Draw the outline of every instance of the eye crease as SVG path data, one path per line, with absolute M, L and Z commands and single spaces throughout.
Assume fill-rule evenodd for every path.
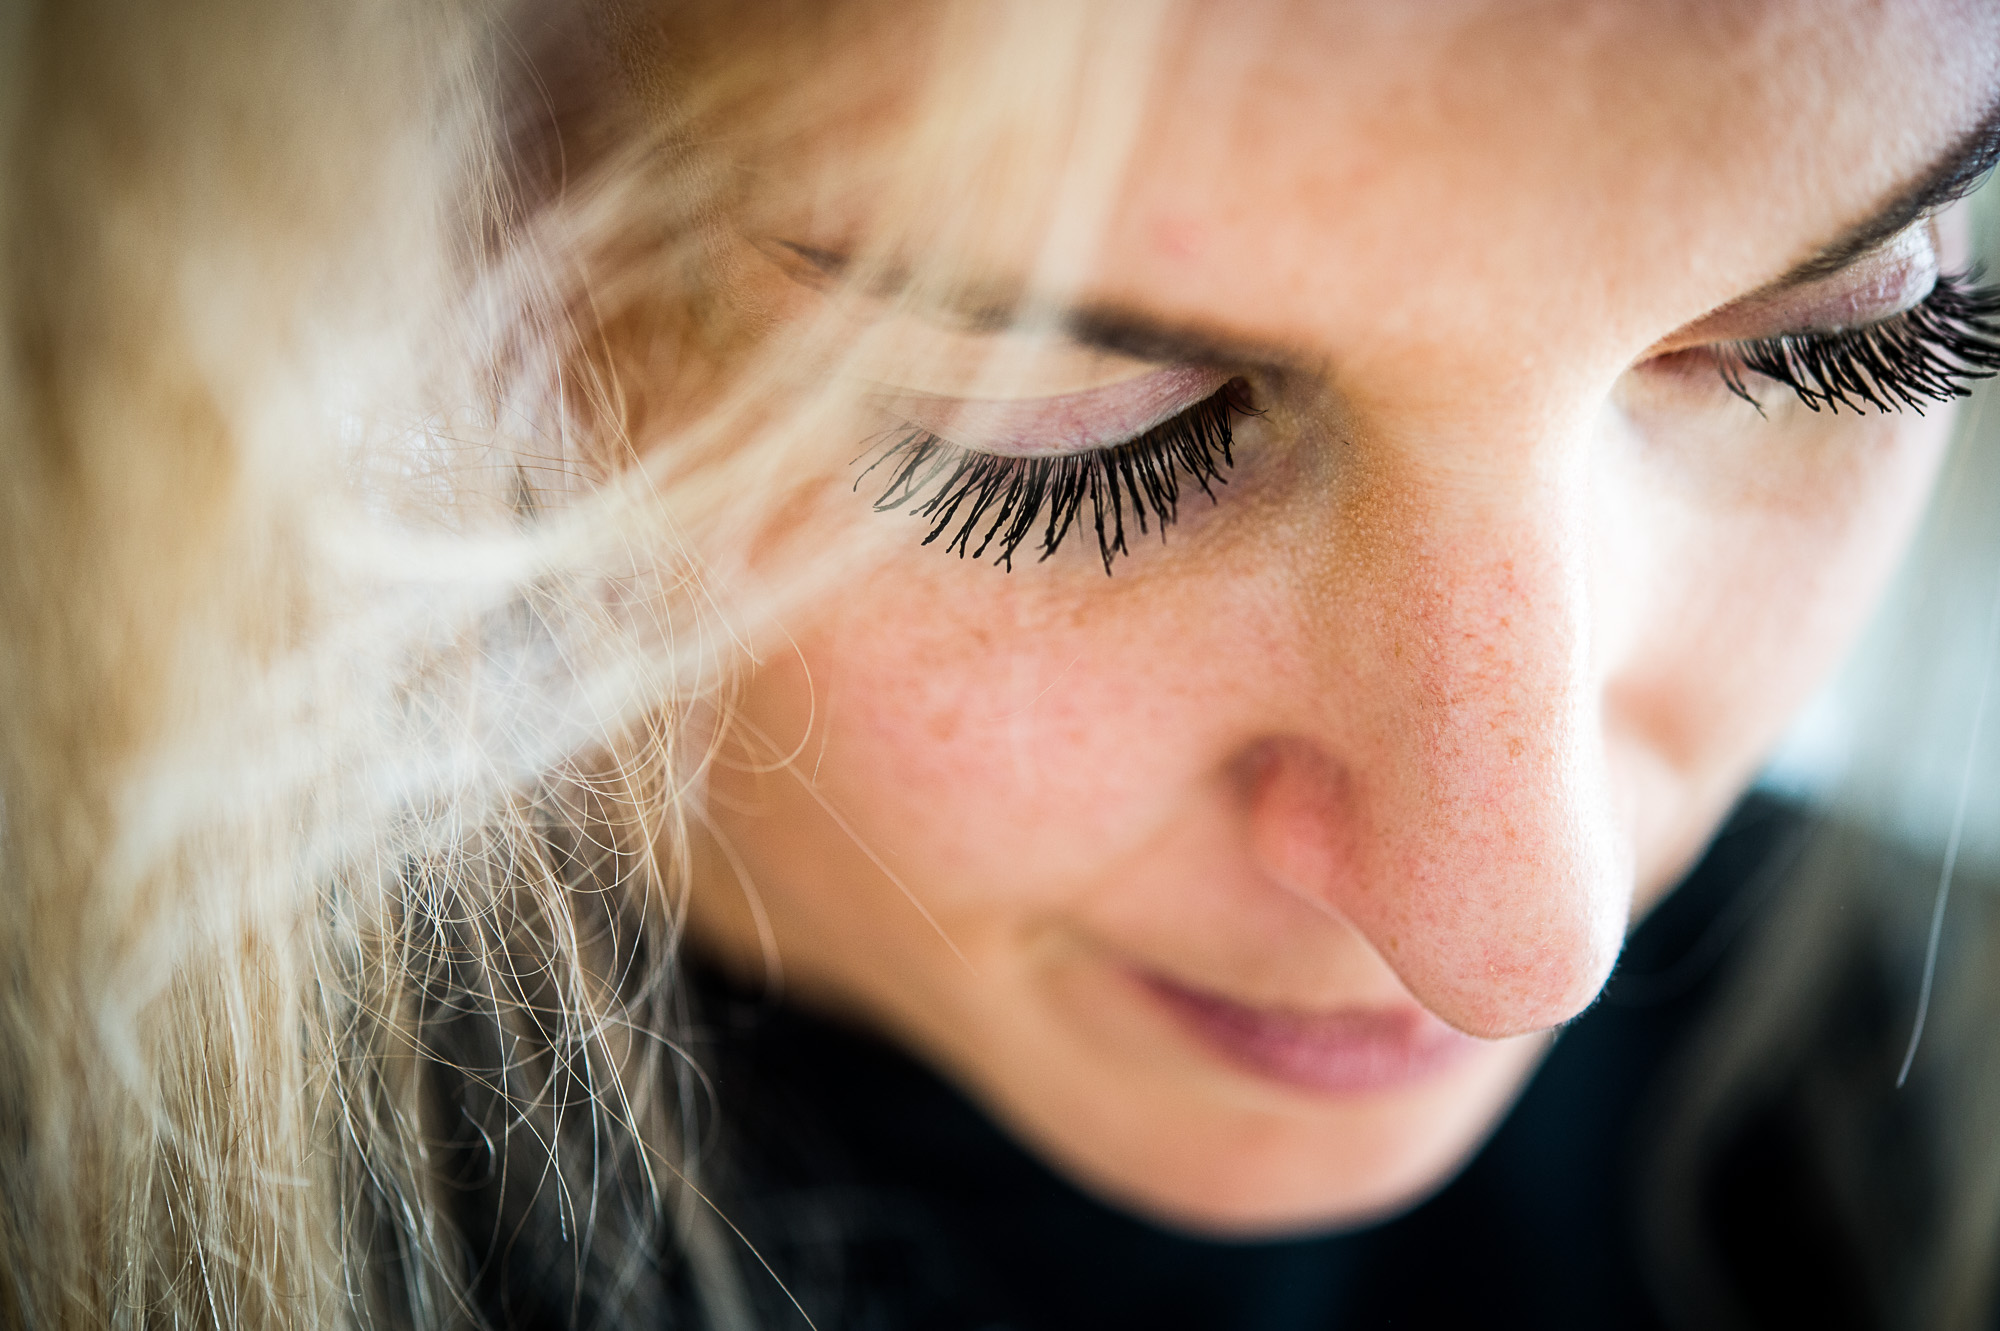
M 1185 486 L 1192 485 L 1213 503 L 1234 461 L 1234 427 L 1237 417 L 1262 414 L 1252 404 L 1247 384 L 1237 378 L 1202 401 L 1125 442 L 1077 453 L 1050 456 L 1008 456 L 967 450 L 928 430 L 912 428 L 884 448 L 856 481 L 856 488 L 871 475 L 886 469 L 890 479 L 873 506 L 880 512 L 902 509 L 931 522 L 922 544 L 939 542 L 962 557 L 987 558 L 1011 571 L 1015 554 L 1033 537 L 1043 562 L 1054 555 L 1087 508 L 1105 574 L 1110 575 L 1116 556 L 1128 553 L 1127 514 L 1143 535 L 1157 528 L 1160 538 L 1177 519 Z

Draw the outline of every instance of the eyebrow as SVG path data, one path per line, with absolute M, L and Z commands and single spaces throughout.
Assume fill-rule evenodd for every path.
M 1888 200 L 1881 208 L 1762 289 L 1767 293 L 1791 288 L 1840 271 L 1861 256 L 1900 233 L 1926 215 L 1961 200 L 1977 189 L 2000 162 L 2000 96 L 1996 96 L 1972 131 L 1960 136 L 1930 167 Z
M 1928 214 L 1966 197 L 2000 164 L 2000 95 L 1996 95 L 1972 130 L 1958 137 L 1935 161 L 1873 213 L 1754 294 L 1774 294 L 1838 272 Z M 1300 368 L 1299 356 L 1271 343 L 1248 340 L 1204 325 L 1168 321 L 1127 306 L 1105 304 L 1073 307 L 1062 312 L 1056 321 L 1063 334 L 1082 346 L 1158 363 L 1232 364 L 1282 370 Z M 777 245 L 825 277 L 838 277 L 848 268 L 848 254 L 781 241 Z M 956 312 L 974 326 L 1012 327 L 1019 309 L 1003 302 L 972 301 Z
M 1080 346 L 1160 363 L 1227 364 L 1285 369 L 1299 366 L 1298 355 L 1269 342 L 1243 338 L 1204 324 L 1168 321 L 1129 306 L 1112 303 L 1071 305 L 1053 314 L 1049 326 Z M 939 309 L 973 330 L 998 332 L 1021 327 L 1019 301 L 968 294 L 963 301 Z M 772 242 L 767 254 L 782 252 L 820 278 L 839 279 L 849 272 L 852 257 L 844 252 L 780 240 Z M 886 295 L 900 290 L 907 275 L 891 270 L 874 285 Z M 795 280 L 810 280 L 793 271 Z

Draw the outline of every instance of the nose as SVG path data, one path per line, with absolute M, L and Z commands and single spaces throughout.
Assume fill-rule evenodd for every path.
M 1546 1028 L 1577 1014 L 1603 986 L 1623 938 L 1633 881 L 1630 847 L 1607 768 L 1599 672 L 1590 645 L 1590 487 L 1585 464 L 1511 474 L 1501 467 L 1426 468 L 1392 464 L 1359 481 L 1330 528 L 1322 572 L 1301 579 L 1297 639 L 1313 697 L 1285 728 L 1260 736 L 1240 754 L 1252 845 L 1266 872 L 1290 889 L 1327 905 L 1354 924 L 1418 1000 L 1454 1027 L 1494 1038 Z

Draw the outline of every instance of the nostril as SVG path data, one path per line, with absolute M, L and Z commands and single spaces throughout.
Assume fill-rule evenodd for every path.
M 1342 873 L 1352 873 L 1356 812 L 1348 769 L 1311 741 L 1296 736 L 1266 737 L 1245 748 L 1235 765 L 1248 816 L 1252 852 L 1262 869 L 1282 886 L 1324 907 Z

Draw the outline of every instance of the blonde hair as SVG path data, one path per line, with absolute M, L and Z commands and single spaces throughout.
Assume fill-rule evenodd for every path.
M 671 529 L 647 521 L 645 488 L 609 486 L 592 502 L 623 548 L 570 519 L 528 520 L 616 462 L 570 427 L 572 410 L 604 404 L 603 385 L 571 386 L 562 257 L 517 214 L 493 91 L 510 32 L 480 7 L 198 3 L 146 9 L 86 4 L 8 11 L 5 450 L 4 836 L 0 1306 L 20 1325 L 327 1325 L 353 1318 L 435 1325 L 477 1320 L 467 1298 L 479 1259 L 449 1227 L 436 1155 L 457 1132 L 432 1082 L 443 1059 L 493 1099 L 512 1153 L 531 1136 L 578 1253 L 606 1261 L 586 1213 L 619 1203 L 650 1224 L 684 1166 L 655 1019 L 668 991 L 606 964 L 646 943 L 671 948 L 669 789 L 690 772 L 676 720 L 712 687 L 720 648 L 704 639 Z M 581 893 L 612 857 L 618 881 L 650 884 L 609 906 Z M 592 1128 L 617 1135 L 616 1165 L 557 1148 Z M 617 828 L 619 846 L 561 845 L 552 829 Z
M 763 404 L 786 367 L 839 354 L 839 331 L 821 326 L 767 354 L 768 373 L 705 381 L 704 227 L 733 182 L 693 131 L 774 84 L 771 64 L 736 58 L 725 7 L 681 13 L 677 48 L 626 9 L 590 7 L 537 26 L 474 0 L 438 7 L 201 1 L 136 10 L 84 1 L 6 11 L 5 373 L 0 422 L 7 463 L 0 734 L 0 1310 L 18 1325 L 478 1324 L 494 1300 L 498 1256 L 455 1226 L 452 1194 L 506 1180 L 503 1221 L 559 1241 L 503 1256 L 567 1295 L 574 1321 L 657 1314 L 678 1281 L 717 1326 L 748 1320 L 738 1267 L 754 1261 L 704 1194 L 693 1121 L 702 1085 L 683 1048 L 673 977 L 691 793 L 725 713 L 728 678 L 779 607 L 841 576 L 784 505 L 814 473 L 799 444 L 844 408 L 836 392 L 774 416 Z M 1060 6 L 1006 20 L 994 71 L 1042 70 L 1032 97 L 940 84 L 939 94 L 1008 129 L 1005 148 L 967 168 L 965 117 L 909 150 L 956 169 L 1046 172 L 1046 153 L 1065 155 L 1091 41 Z M 1073 200 L 1049 218 L 1052 262 L 1073 254 L 1118 174 L 1112 148 L 1056 172 Z M 644 115 L 601 124 L 565 103 L 567 62 L 621 71 Z M 960 42 L 988 44 L 994 24 L 965 10 Z
M 752 104 L 774 125 L 812 123 L 790 78 L 811 42 L 741 43 L 735 6 L 685 5 L 669 38 L 644 10 L 605 3 L 535 25 L 490 4 L 193 0 L 152 8 L 72 0 L 0 11 L 5 169 L 0 521 L 0 974 L 0 1314 L 17 1325 L 476 1325 L 498 1299 L 495 1256 L 454 1220 L 457 1195 L 504 1182 L 505 1225 L 555 1242 L 512 1252 L 583 1321 L 657 1316 L 685 1287 L 714 1325 L 747 1323 L 755 1258 L 707 1195 L 699 1106 L 673 972 L 703 765 L 727 720 L 729 682 L 789 604 L 838 584 L 860 554 L 829 557 L 821 520 L 792 501 L 851 459 L 825 457 L 824 434 L 852 405 L 824 371 L 850 352 L 851 325 L 828 319 L 760 345 L 742 374 L 704 371 L 743 352 L 705 311 L 709 226 L 742 186 L 713 131 Z M 1036 236 L 1035 293 L 1059 296 L 1095 243 L 1137 121 L 1155 7 L 950 5 L 917 75 L 924 107 L 880 180 L 898 204 L 855 252 L 855 285 L 893 269 L 920 303 L 952 274 L 909 269 L 900 226 L 979 248 L 999 228 Z M 959 208 L 971 179 L 1036 184 L 1010 217 Z M 587 84 L 610 70 L 637 111 L 598 120 Z M 844 22 L 837 7 L 797 5 L 769 18 L 773 32 Z

